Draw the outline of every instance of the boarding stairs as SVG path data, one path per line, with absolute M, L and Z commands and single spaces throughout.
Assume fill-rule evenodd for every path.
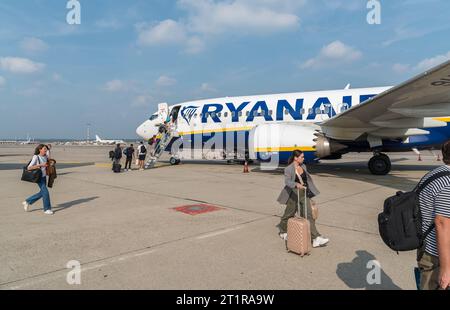
M 158 144 L 155 145 L 155 147 L 154 152 L 146 163 L 145 165 L 145 169 L 149 169 L 154 168 L 155 165 L 164 152 L 171 141 L 175 134 L 175 133 L 174 129 L 169 127 L 167 131 L 163 134 L 161 139 Z

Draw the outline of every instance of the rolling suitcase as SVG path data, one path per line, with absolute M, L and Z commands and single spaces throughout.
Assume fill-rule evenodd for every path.
M 121 164 L 118 164 L 114 163 L 113 166 L 113 172 L 116 173 L 120 173 L 121 171 Z
M 299 217 L 294 217 L 289 219 L 288 223 L 287 236 L 286 247 L 288 252 L 292 252 L 297 254 L 301 256 L 309 255 L 312 249 L 310 227 L 310 223 L 307 219 L 307 198 L 306 194 L 307 192 L 305 189 L 305 218 L 300 218 L 300 192 L 298 189 L 298 201 L 297 201 Z

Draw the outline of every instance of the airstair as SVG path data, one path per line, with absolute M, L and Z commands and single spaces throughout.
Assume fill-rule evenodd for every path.
M 150 154 L 151 156 L 145 165 L 145 169 L 149 169 L 154 168 L 155 165 L 159 159 L 165 151 L 168 145 L 169 145 L 173 138 L 175 133 L 174 129 L 168 126 L 162 135 L 161 139 L 155 146 L 153 154 Z

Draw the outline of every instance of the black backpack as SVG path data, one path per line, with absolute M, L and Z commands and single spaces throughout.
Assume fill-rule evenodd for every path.
M 147 149 L 146 149 L 145 145 L 141 145 L 140 148 L 140 153 L 142 154 L 146 154 L 147 153 Z
M 450 176 L 450 172 L 442 172 L 430 177 L 421 185 L 416 187 L 412 192 L 397 192 L 396 195 L 385 200 L 383 212 L 378 215 L 378 220 L 380 236 L 386 245 L 395 251 L 409 251 L 418 249 L 422 247 L 425 240 L 428 235 L 435 227 L 434 223 L 429 227 L 425 233 L 422 233 L 422 217 L 420 208 L 419 197 L 422 190 L 433 181 L 445 176 Z

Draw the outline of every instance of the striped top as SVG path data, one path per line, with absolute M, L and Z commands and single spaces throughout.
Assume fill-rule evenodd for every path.
M 431 226 L 434 222 L 436 215 L 438 215 L 450 218 L 450 176 L 444 176 L 428 184 L 419 196 L 420 207 L 422 215 L 422 230 L 424 234 Z M 436 238 L 436 229 L 433 229 L 424 242 L 426 243 L 425 251 L 430 254 L 438 257 L 439 255 Z M 450 166 L 442 166 L 437 168 L 426 175 L 424 177 L 419 183 L 419 185 L 423 184 L 427 179 L 441 172 L 450 171 Z

